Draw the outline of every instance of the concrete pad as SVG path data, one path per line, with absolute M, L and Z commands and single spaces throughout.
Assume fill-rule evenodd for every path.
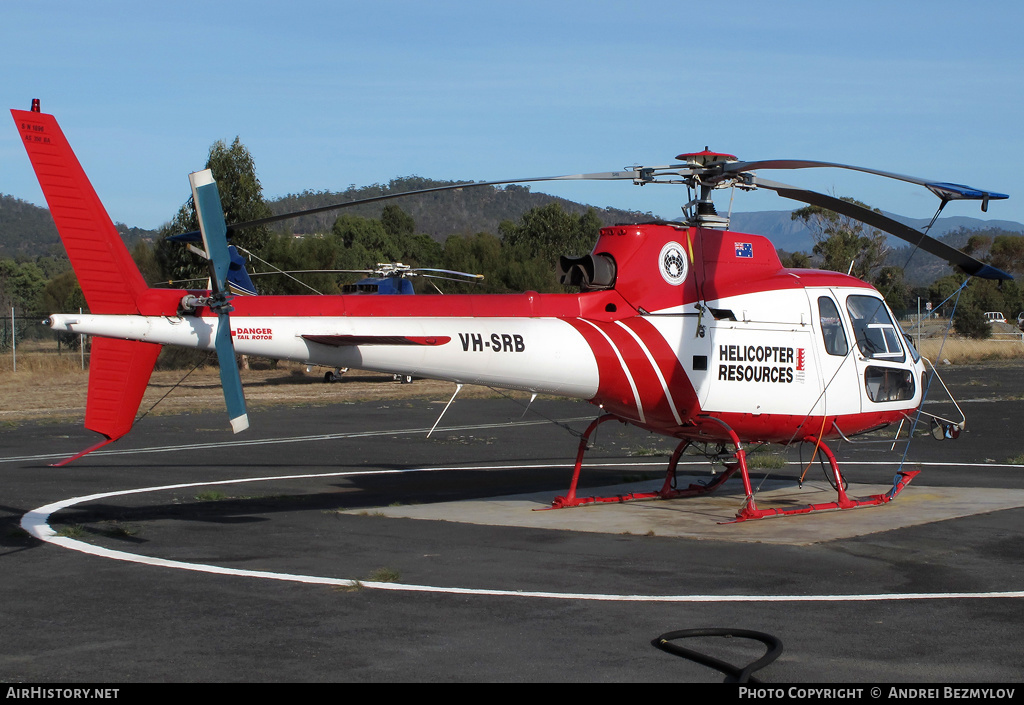
M 343 513 L 360 514 L 369 512 L 387 517 L 456 522 L 460 523 L 613 534 L 627 534 L 787 545 L 808 545 L 1024 506 L 1024 490 L 933 487 L 909 485 L 894 501 L 884 505 L 731 523 L 743 503 L 742 486 L 737 482 L 709 496 L 668 500 L 647 500 L 601 504 L 554 510 L 549 509 L 553 495 L 549 492 L 473 500 L 355 510 Z M 825 483 L 805 483 L 802 489 L 790 482 L 767 481 L 754 496 L 759 508 L 791 508 L 836 500 L 836 492 Z M 660 486 L 649 481 L 589 489 L 579 497 L 624 495 L 633 492 L 650 492 Z M 889 485 L 850 485 L 846 493 L 852 500 L 889 491 Z M 678 486 L 684 487 L 696 478 L 680 478 Z

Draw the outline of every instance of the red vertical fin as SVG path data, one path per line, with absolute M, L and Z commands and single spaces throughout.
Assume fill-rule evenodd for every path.
M 59 233 L 92 314 L 139 314 L 139 298 L 148 288 L 131 256 L 54 117 L 34 111 L 11 110 Z M 64 465 L 125 435 L 131 428 L 161 347 L 150 343 L 94 337 L 92 345 L 85 427 L 103 435 L 105 440 L 60 463 Z
M 136 300 L 147 287 L 127 249 L 54 117 L 38 112 L 11 110 L 13 116 L 64 245 L 75 271 L 91 312 L 98 314 L 137 313 Z
M 93 337 L 90 360 L 89 383 L 85 427 L 104 436 L 105 440 L 55 465 L 63 466 L 124 436 L 131 429 L 162 345 L 143 342 Z
M 88 404 L 85 421 L 86 428 L 102 434 L 113 440 L 124 435 L 130 430 L 148 383 L 158 355 L 162 346 L 157 344 L 105 338 L 94 338 L 90 366 Z

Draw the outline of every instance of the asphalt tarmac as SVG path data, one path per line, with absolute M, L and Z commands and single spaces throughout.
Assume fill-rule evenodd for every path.
M 782 656 L 754 675 L 765 683 L 1020 683 L 1024 616 L 1024 438 L 1021 433 L 1024 381 L 1020 366 L 990 365 L 942 370 L 969 421 L 959 440 L 917 439 L 907 453 L 906 468 L 923 471 L 893 503 L 878 507 L 723 525 L 743 503 L 738 478 L 710 497 L 542 510 L 567 488 L 579 434 L 596 413 L 588 404 L 538 399 L 528 413 L 508 399 L 456 400 L 431 437 L 426 435 L 447 400 L 383 402 L 253 411 L 251 430 L 232 437 L 221 414 L 147 416 L 125 439 L 66 468 L 48 465 L 95 442 L 79 425 L 26 423 L 0 432 L 0 682 L 723 682 L 723 673 L 652 647 L 652 639 L 675 630 L 722 628 L 763 632 L 783 642 Z M 582 477 L 586 487 L 657 489 L 672 442 L 613 422 L 599 428 Z M 810 449 L 771 450 L 778 466 L 753 470 L 759 506 L 793 505 L 833 495 L 815 462 L 798 488 Z M 887 489 L 904 453 L 904 445 L 843 443 L 835 449 L 855 497 Z M 766 649 L 748 639 L 705 637 L 684 644 L 743 667 Z M 703 458 L 690 458 L 680 471 L 706 481 L 712 466 Z M 929 410 L 952 415 L 953 406 L 932 404 Z

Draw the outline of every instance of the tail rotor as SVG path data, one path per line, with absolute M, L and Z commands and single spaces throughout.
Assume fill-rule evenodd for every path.
M 210 274 L 212 293 L 207 303 L 211 310 L 217 314 L 218 320 L 215 342 L 223 391 L 232 429 L 236 433 L 247 429 L 249 425 L 244 396 L 235 356 L 229 315 L 233 308 L 229 302 L 227 278 L 231 263 L 231 258 L 226 239 L 227 230 L 217 186 L 210 169 L 190 174 L 190 182 L 203 242 L 210 264 Z

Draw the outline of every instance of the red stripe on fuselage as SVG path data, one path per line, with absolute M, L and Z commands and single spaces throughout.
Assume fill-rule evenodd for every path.
M 625 418 L 636 423 L 641 423 L 641 412 L 637 404 L 637 399 L 632 390 L 631 380 L 612 344 L 595 322 L 579 319 L 567 319 L 567 323 L 571 325 L 583 336 L 593 353 L 598 366 L 599 378 L 598 392 L 590 402 L 600 405 L 605 411 Z
M 584 320 L 569 321 L 584 337 L 593 350 L 599 367 L 599 390 L 593 401 L 609 412 L 620 415 L 641 426 L 667 433 L 683 424 L 696 409 L 696 396 L 674 352 L 659 331 L 645 321 L 629 317 L 620 323 Z
M 668 390 L 669 399 L 682 423 L 686 423 L 688 419 L 700 412 L 696 392 L 680 361 L 680 353 L 667 341 L 662 333 L 646 319 L 642 317 L 633 317 L 620 321 L 623 325 L 628 326 L 644 343 L 657 365 Z M 675 415 L 670 414 L 673 425 L 677 425 Z

